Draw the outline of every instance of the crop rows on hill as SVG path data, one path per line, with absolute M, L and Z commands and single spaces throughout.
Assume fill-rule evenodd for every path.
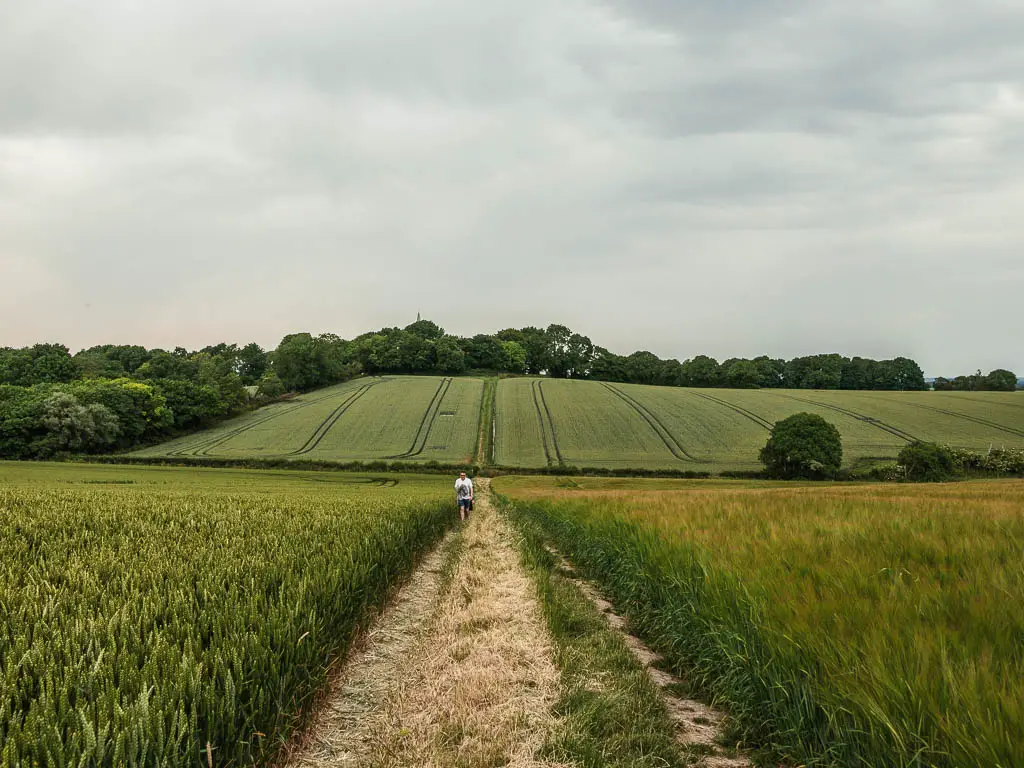
M 338 475 L 300 476 L 296 474 L 35 465 L 25 470 L 7 465 L 0 482 L 0 666 L 0 765 L 198 766 L 210 754 L 217 765 L 248 765 L 271 756 L 326 679 L 330 660 L 346 650 L 357 626 L 414 564 L 422 550 L 437 540 L 451 521 L 447 482 L 361 477 L 358 483 L 336 481 Z
M 602 385 L 623 401 L 641 417 L 648 424 L 672 455 L 681 461 L 688 462 L 699 461 L 687 451 L 654 412 L 617 387 L 609 384 Z
M 301 448 L 286 455 L 297 456 L 309 453 L 317 447 L 327 434 L 337 423 L 347 410 L 373 387 L 375 383 L 371 383 L 360 387 L 331 412 L 317 428 L 312 435 Z
M 716 403 L 731 410 L 752 421 L 766 430 L 771 431 L 774 426 L 771 422 L 750 410 L 714 396 L 699 392 L 693 391 L 694 395 L 710 402 Z
M 242 417 L 241 423 L 234 426 L 230 423 L 210 431 L 209 436 L 204 438 L 203 434 L 178 441 L 180 446 L 168 451 L 167 456 L 212 456 L 215 449 L 253 429 L 284 418 L 295 413 L 327 401 L 342 397 L 350 398 L 349 393 L 353 387 L 361 387 L 370 386 L 350 383 L 339 387 L 332 387 L 323 394 L 303 396 L 299 399 L 282 404 L 274 404 L 252 416 Z M 387 379 L 377 379 L 370 384 L 377 384 Z
M 565 463 L 560 450 L 551 411 L 547 404 L 544 394 L 542 380 L 534 380 L 532 384 L 534 403 L 540 424 L 542 440 L 548 466 L 553 466 L 553 457 L 560 466 Z M 551 453 L 552 448 L 554 452 L 554 458 Z
M 787 398 L 796 401 L 821 407 L 840 413 L 868 424 L 907 442 L 913 442 L 919 439 L 905 431 L 878 419 L 837 405 L 784 393 L 774 392 L 777 396 Z
M 452 378 L 442 378 L 424 413 L 410 447 L 406 452 L 388 457 L 389 458 L 411 458 L 421 454 L 426 446 L 427 439 L 433 427 L 442 403 L 452 383 Z M 441 448 L 446 447 L 442 444 Z
M 503 466 L 541 467 L 576 466 L 714 471 L 758 468 L 758 453 L 775 422 L 802 410 L 818 413 L 835 424 L 843 437 L 846 462 L 896 455 L 905 444 L 919 438 L 980 451 L 992 445 L 1024 446 L 1024 410 L 1015 406 L 1014 395 L 991 394 L 692 389 L 558 379 L 515 378 L 487 381 L 464 377 L 393 377 L 386 379 L 362 379 L 292 403 L 276 405 L 218 429 L 141 451 L 138 456 L 196 456 L 214 458 L 303 458 L 339 462 L 358 460 L 395 460 L 494 463 Z

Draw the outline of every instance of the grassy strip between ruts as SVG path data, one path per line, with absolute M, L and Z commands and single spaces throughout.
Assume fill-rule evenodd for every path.
M 522 562 L 534 580 L 554 647 L 555 660 L 561 675 L 561 695 L 555 710 L 559 722 L 542 749 L 541 758 L 588 768 L 602 766 L 613 768 L 664 768 L 688 765 L 674 739 L 674 728 L 655 685 L 619 635 L 610 629 L 603 617 L 572 580 L 559 574 L 552 554 L 545 547 L 542 532 L 529 518 L 519 513 L 514 505 L 495 494 L 495 500 L 521 535 Z

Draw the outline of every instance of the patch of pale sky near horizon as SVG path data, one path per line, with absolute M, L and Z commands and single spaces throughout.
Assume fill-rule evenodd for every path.
M 332 331 L 344 336 L 413 320 L 417 311 L 462 335 L 514 325 L 566 322 L 616 352 L 647 348 L 665 357 L 792 355 L 831 351 L 880 357 L 913 355 L 932 376 L 1005 366 L 1023 373 L 1024 124 L 1024 8 L 1006 1 L 896 0 L 874 3 L 731 0 L 710 4 L 661 0 L 474 3 L 464 0 L 283 3 L 98 1 L 89 5 L 46 0 L 6 10 L 0 44 L 0 346 L 55 339 L 75 348 L 108 342 L 197 347 L 223 340 L 275 345 L 285 332 Z

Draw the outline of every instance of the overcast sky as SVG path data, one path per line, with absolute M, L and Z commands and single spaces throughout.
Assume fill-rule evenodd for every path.
M 223 340 L 275 346 L 284 333 L 305 330 L 352 336 L 364 330 L 412 322 L 418 311 L 459 335 L 561 321 L 618 353 L 646 348 L 664 357 L 794 355 L 831 351 L 877 357 L 913 356 L 930 376 L 1009 366 L 1024 375 L 1024 8 L 1020 0 L 880 0 L 875 2 L 762 0 L 338 0 L 231 2 L 223 0 L 35 0 L 5 5 L 0 19 L 0 346 L 59 340 L 74 349 L 103 342 L 196 347 Z

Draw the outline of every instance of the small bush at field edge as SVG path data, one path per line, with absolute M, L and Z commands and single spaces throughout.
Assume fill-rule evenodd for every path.
M 915 482 L 942 482 L 955 479 L 957 475 L 957 468 L 952 452 L 944 446 L 927 442 L 917 441 L 911 443 L 901 450 L 897 462 L 902 469 L 906 479 Z

